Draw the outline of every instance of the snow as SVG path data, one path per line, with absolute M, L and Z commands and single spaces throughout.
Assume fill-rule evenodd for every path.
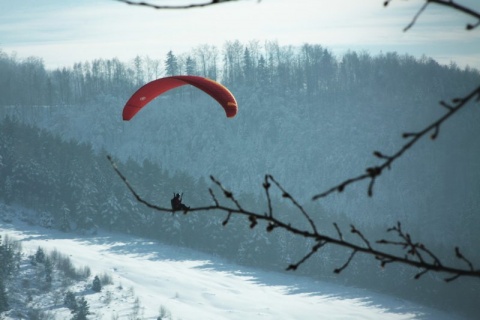
M 132 319 L 131 314 L 138 313 L 141 319 L 157 319 L 161 308 L 171 315 L 168 319 L 373 319 L 453 319 L 450 315 L 395 298 L 377 294 L 364 290 L 344 287 L 297 276 L 293 273 L 288 275 L 243 267 L 231 264 L 219 258 L 184 248 L 170 246 L 146 239 L 102 231 L 94 236 L 88 236 L 62 232 L 28 225 L 20 221 L 0 224 L 0 235 L 7 235 L 22 242 L 23 251 L 32 255 L 40 246 L 47 252 L 56 250 L 69 256 L 75 267 L 89 266 L 93 277 L 104 273 L 111 275 L 114 284 L 103 287 L 101 293 L 85 290 L 86 283 L 75 284 L 71 289 L 83 293 L 90 306 L 90 319 Z M 38 302 L 55 314 L 57 319 L 72 318 L 69 310 L 62 306 L 48 307 L 47 302 Z

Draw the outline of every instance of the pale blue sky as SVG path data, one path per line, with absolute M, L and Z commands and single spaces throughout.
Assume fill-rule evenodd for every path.
M 139 55 L 163 60 L 167 52 L 171 50 L 178 54 L 186 52 L 201 44 L 216 45 L 220 51 L 227 40 L 239 40 L 246 43 L 250 40 L 275 40 L 281 45 L 321 44 L 339 56 L 348 49 L 359 51 L 364 50 L 372 54 L 391 51 L 410 54 L 419 57 L 423 54 L 445 64 L 453 61 L 463 68 L 467 65 L 480 69 L 480 28 L 465 32 L 465 24 L 475 20 L 446 8 L 430 6 L 410 31 L 402 32 L 403 28 L 409 23 L 424 1 L 420 0 L 394 0 L 387 8 L 383 8 L 383 0 L 264 0 L 246 0 L 197 9 L 181 10 L 156 10 L 148 8 L 131 6 L 112 0 L 19 0 L 21 1 L 0 1 L 0 49 L 10 54 L 16 52 L 19 58 L 34 56 L 42 58 L 48 68 L 71 66 L 75 63 L 100 58 L 118 58 L 123 61 L 128 61 Z M 458 0 L 458 1 L 480 12 L 480 0 Z M 151 0 L 152 3 L 163 4 L 168 2 Z M 175 4 L 184 0 L 168 1 Z M 193 0 L 188 2 L 203 2 L 203 0 Z

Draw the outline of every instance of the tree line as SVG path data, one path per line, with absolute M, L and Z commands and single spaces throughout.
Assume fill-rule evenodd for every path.
M 425 94 L 414 84 L 420 81 L 429 81 L 431 92 L 450 90 L 451 84 L 444 81 L 445 77 L 434 77 L 443 68 L 432 59 L 424 57 L 419 60 L 411 56 L 390 52 L 374 57 L 367 53 L 349 52 L 338 58 L 328 49 L 316 44 L 305 44 L 299 47 L 280 45 L 276 42 L 267 42 L 251 41 L 246 44 L 236 41 L 225 42 L 221 50 L 215 46 L 203 44 L 186 53 L 176 54 L 171 51 L 163 58 L 142 57 L 138 56 L 128 63 L 122 62 L 116 58 L 74 63 L 73 67 L 47 70 L 40 58 L 32 57 L 21 59 L 0 50 L 0 105 L 68 105 L 88 102 L 101 94 L 122 95 L 149 81 L 159 77 L 180 74 L 204 75 L 234 88 L 245 86 L 256 88 L 260 86 L 264 95 L 272 94 L 304 100 L 321 99 L 330 103 L 353 90 L 369 95 L 376 95 L 371 89 L 383 86 L 383 90 L 409 92 L 415 97 Z M 463 84 L 478 77 L 478 70 L 467 68 L 463 71 L 453 63 L 446 68 L 450 70 L 451 78 L 461 78 Z M 388 81 L 391 77 L 402 78 L 402 82 Z M 420 63 L 423 70 L 417 68 Z

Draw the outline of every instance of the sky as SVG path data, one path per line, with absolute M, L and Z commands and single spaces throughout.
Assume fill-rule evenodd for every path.
M 403 31 L 423 4 L 423 0 L 394 0 L 385 8 L 382 0 L 241 0 L 208 7 L 184 10 L 157 10 L 145 7 L 131 6 L 115 0 L 35 0 L 7 1 L 0 1 L 0 50 L 9 54 L 16 53 L 20 60 L 33 55 L 42 58 L 47 68 L 70 67 L 75 63 L 89 61 L 99 58 L 118 58 L 123 61 L 131 60 L 138 55 L 163 60 L 170 49 L 177 54 L 185 53 L 203 44 L 215 45 L 221 50 L 226 41 L 238 40 L 246 44 L 251 40 L 266 41 L 276 41 L 281 45 L 320 44 L 339 56 L 348 50 L 365 51 L 373 55 L 393 51 L 418 57 L 425 55 L 443 64 L 454 62 L 461 67 L 469 66 L 480 69 L 480 27 L 472 31 L 465 31 L 465 24 L 477 22 L 472 18 L 444 7 L 430 5 L 420 17 L 414 27 L 407 32 Z M 154 4 L 198 3 L 208 0 L 192 0 L 160 1 L 150 0 Z M 480 2 L 476 0 L 458 0 L 457 2 L 480 12 Z
M 165 245 L 154 241 L 99 230 L 96 236 L 69 234 L 60 231 L 28 225 L 15 219 L 11 225 L 0 221 L 0 235 L 22 241 L 22 249 L 27 256 L 33 255 L 40 246 L 47 254 L 55 250 L 69 257 L 76 269 L 89 266 L 92 276 L 87 283 L 91 283 L 93 276 L 107 274 L 113 279 L 113 285 L 104 287 L 99 295 L 85 289 L 86 284 L 80 283 L 69 288 L 75 295 L 84 295 L 89 304 L 93 319 L 131 319 L 131 310 L 126 310 L 127 305 L 135 298 L 128 296 L 129 291 L 138 298 L 143 312 L 143 319 L 156 319 L 160 305 L 170 312 L 173 319 L 222 319 L 237 320 L 250 319 L 269 320 L 318 319 L 320 315 L 327 315 L 328 319 L 401 320 L 431 320 L 461 319 L 455 315 L 424 307 L 414 303 L 361 289 L 350 288 L 298 276 L 293 273 L 287 275 L 234 265 L 215 257 L 188 249 Z M 57 319 L 66 319 L 72 317 L 67 309 L 60 307 L 52 308 L 52 298 L 41 301 L 35 300 L 35 307 L 44 310 L 49 310 L 57 315 Z M 108 306 L 102 303 L 106 291 L 111 292 L 112 301 Z M 5 211 L 17 211 L 17 208 L 8 207 Z

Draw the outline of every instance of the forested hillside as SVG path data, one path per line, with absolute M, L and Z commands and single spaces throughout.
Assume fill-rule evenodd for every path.
M 246 207 L 266 208 L 261 186 L 265 172 L 273 174 L 292 194 L 302 200 L 328 232 L 335 232 L 332 221 L 346 227 L 352 222 L 373 239 L 384 238 L 386 229 L 400 220 L 413 235 L 443 256 L 453 258 L 453 246 L 460 245 L 467 256 L 479 258 L 474 244 L 479 242 L 478 193 L 480 189 L 480 169 L 479 110 L 470 108 L 442 127 L 438 140 L 422 142 L 379 180 L 373 198 L 366 197 L 366 185 L 360 185 L 317 203 L 310 203 L 310 196 L 364 170 L 374 162 L 373 151 L 394 152 L 403 141 L 400 134 L 420 129 L 444 112 L 437 102 L 468 93 L 480 80 L 478 70 L 462 70 L 455 66 L 442 66 L 427 57 L 420 60 L 390 52 L 377 56 L 352 51 L 339 58 L 321 46 L 306 44 L 300 48 L 267 44 L 228 42 L 222 50 L 205 44 L 185 54 L 169 54 L 158 59 L 140 57 L 129 63 L 115 59 L 84 62 L 59 70 L 46 70 L 38 57 L 21 60 L 0 52 L 0 110 L 2 118 L 0 145 L 1 196 L 3 201 L 28 207 L 42 213 L 40 217 L 26 214 L 24 219 L 69 231 L 95 232 L 97 227 L 144 235 L 218 254 L 242 263 L 279 269 L 302 257 L 309 245 L 283 232 L 266 234 L 263 229 L 249 229 L 247 221 L 236 219 L 225 228 L 221 227 L 222 217 L 210 213 L 190 215 L 160 215 L 138 204 L 115 174 L 106 160 L 106 153 L 118 158 L 120 168 L 142 195 L 153 202 L 167 205 L 173 192 L 184 192 L 188 205 L 211 203 L 206 177 L 211 173 L 237 193 Z M 392 266 L 379 273 L 371 273 L 379 264 L 368 257 L 359 257 L 336 281 L 383 290 L 439 306 L 448 300 L 450 305 L 470 311 L 475 309 L 478 287 L 460 281 L 447 287 L 439 279 L 427 278 L 415 283 L 406 267 Z M 204 75 L 220 81 L 230 89 L 239 102 L 239 113 L 235 119 L 226 119 L 221 109 L 211 98 L 192 88 L 180 88 L 156 100 L 129 122 L 121 122 L 121 111 L 125 102 L 137 87 L 154 78 L 175 74 Z M 333 269 L 343 263 L 348 253 L 327 248 L 297 272 L 330 279 Z M 275 208 L 295 223 L 297 214 L 277 199 Z
M 95 151 L 103 150 L 124 160 L 131 159 L 141 163 L 145 160 L 160 164 L 169 173 L 184 172 L 198 178 L 213 175 L 234 191 L 261 192 L 261 182 L 265 173 L 272 174 L 295 196 L 304 201 L 344 179 L 356 175 L 375 162 L 371 152 L 379 150 L 386 154 L 393 153 L 403 141 L 401 133 L 416 131 L 446 111 L 437 103 L 442 99 L 450 99 L 469 92 L 480 80 L 479 70 L 462 70 L 454 65 L 445 67 L 426 57 L 421 60 L 392 53 L 373 56 L 366 53 L 351 52 L 337 58 L 327 49 L 319 45 L 306 44 L 300 48 L 284 46 L 269 42 L 262 44 L 253 41 L 247 44 L 227 42 L 222 50 L 208 45 L 200 46 L 187 53 L 169 55 L 156 59 L 141 56 L 128 63 L 114 59 L 77 63 L 73 67 L 46 71 L 38 57 L 21 60 L 5 53 L 0 56 L 0 103 L 2 112 L 22 121 L 59 134 L 66 139 L 91 143 Z M 395 166 L 391 173 L 382 178 L 373 201 L 365 196 L 365 185 L 353 188 L 339 199 L 333 197 L 320 203 L 331 211 L 347 213 L 358 225 L 382 222 L 389 226 L 398 219 L 411 223 L 412 227 L 428 223 L 427 237 L 436 236 L 432 230 L 449 228 L 448 236 L 437 240 L 449 243 L 464 234 L 463 224 L 452 224 L 450 218 L 459 214 L 469 217 L 468 224 L 480 222 L 474 213 L 480 178 L 480 162 L 473 161 L 480 151 L 480 142 L 476 137 L 480 115 L 477 110 L 470 109 L 443 126 L 439 138 L 433 143 L 424 142 Z M 160 76 L 185 73 L 209 76 L 222 82 L 235 94 L 239 104 L 239 113 L 235 119 L 227 119 L 215 101 L 198 90 L 184 87 L 171 92 L 153 102 L 129 122 L 121 122 L 121 110 L 128 97 L 146 81 Z M 471 240 L 468 233 L 460 242 Z

